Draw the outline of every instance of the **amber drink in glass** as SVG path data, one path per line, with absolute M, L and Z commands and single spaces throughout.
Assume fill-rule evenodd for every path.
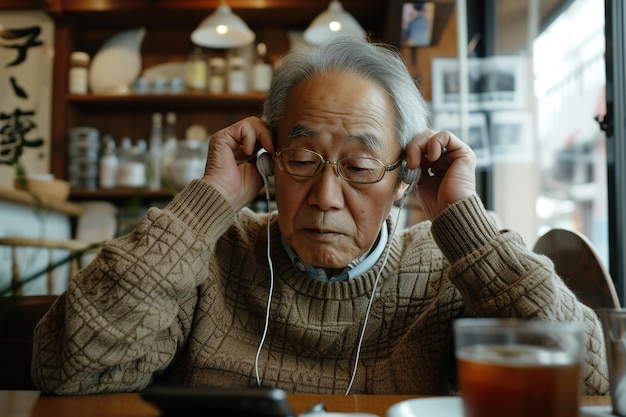
M 584 331 L 581 324 L 573 322 L 556 322 L 491 319 L 459 319 L 454 324 L 459 389 L 463 400 L 464 417 L 575 417 L 579 415 L 580 400 L 582 383 L 580 371 L 584 342 Z

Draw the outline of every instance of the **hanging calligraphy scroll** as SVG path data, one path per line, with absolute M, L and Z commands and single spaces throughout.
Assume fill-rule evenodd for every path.
M 0 11 L 0 186 L 12 187 L 16 161 L 22 165 L 28 174 L 48 173 L 50 168 L 51 104 L 52 90 L 54 25 L 52 19 L 41 11 Z

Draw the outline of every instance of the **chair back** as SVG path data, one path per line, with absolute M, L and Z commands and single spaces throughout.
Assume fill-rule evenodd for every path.
M 549 257 L 553 262 L 556 272 L 583 303 L 595 310 L 599 308 L 620 308 L 620 302 L 613 281 L 592 244 L 584 235 L 576 231 L 555 228 L 550 230 L 538 239 L 533 248 L 534 252 Z
M 38 295 L 34 296 L 18 296 L 0 297 L 0 390 L 36 390 L 31 378 L 31 363 L 33 344 L 33 332 L 36 325 L 58 297 L 54 295 Z

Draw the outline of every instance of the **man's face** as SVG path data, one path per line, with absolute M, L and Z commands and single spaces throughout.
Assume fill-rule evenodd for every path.
M 337 176 L 335 166 L 327 163 L 317 176 L 309 178 L 295 178 L 275 168 L 276 198 L 279 214 L 279 224 L 282 236 L 306 263 L 332 270 L 344 268 L 353 260 L 371 248 L 394 200 L 399 199 L 403 190 L 397 187 L 399 169 L 385 173 L 381 181 L 373 184 L 352 184 Z M 377 84 L 354 75 L 333 72 L 324 76 L 318 75 L 297 85 L 289 94 L 285 113 L 278 130 L 276 152 L 288 148 L 304 148 L 318 152 L 327 160 L 334 161 L 350 156 L 374 157 L 388 165 L 397 161 L 402 153 L 394 133 L 395 110 L 389 97 Z

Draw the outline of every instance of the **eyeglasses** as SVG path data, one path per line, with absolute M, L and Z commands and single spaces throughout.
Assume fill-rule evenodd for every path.
M 309 178 L 313 177 L 319 174 L 327 163 L 335 166 L 339 177 L 351 183 L 364 184 L 370 184 L 378 182 L 382 179 L 386 172 L 394 170 L 400 166 L 402 158 L 390 165 L 386 165 L 378 159 L 366 157 L 345 157 L 335 161 L 326 160 L 322 155 L 312 150 L 296 148 L 287 148 L 274 154 L 274 158 L 277 163 L 279 169 L 283 172 L 294 177 Z

